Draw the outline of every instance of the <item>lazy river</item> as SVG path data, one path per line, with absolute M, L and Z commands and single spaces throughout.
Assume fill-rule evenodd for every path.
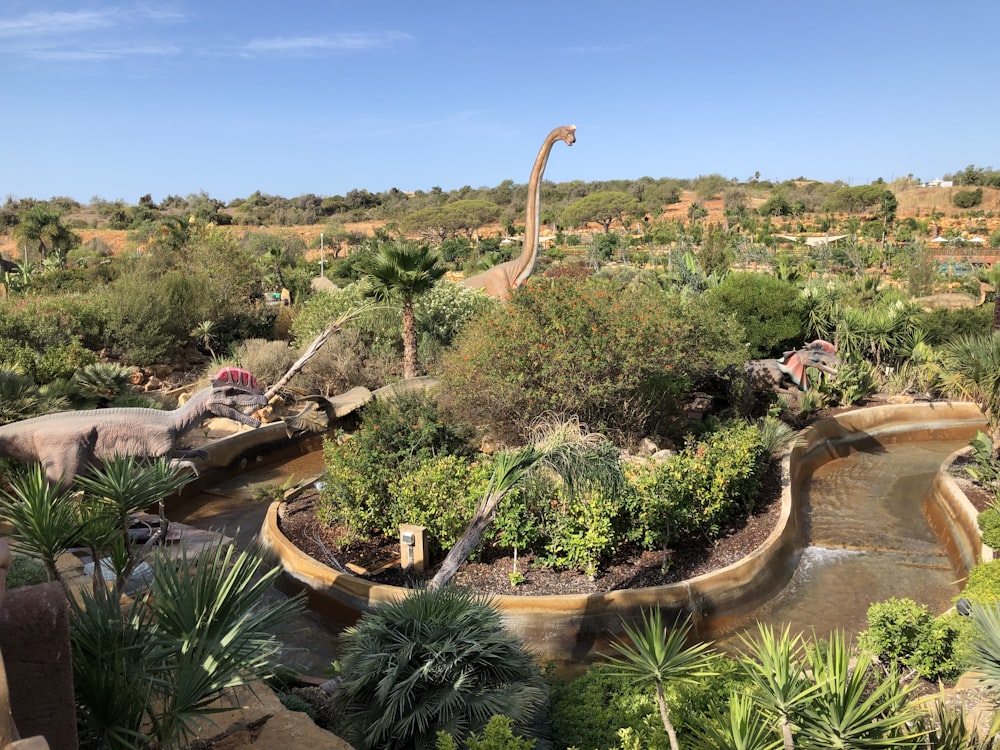
M 909 597 L 939 612 L 948 608 L 977 552 L 970 552 L 969 521 L 948 520 L 950 511 L 942 509 L 936 483 L 940 466 L 950 454 L 966 445 L 985 420 L 968 404 L 925 404 L 864 410 L 807 431 L 786 463 L 786 488 L 779 528 L 759 551 L 729 568 L 679 584 L 585 596 L 496 597 L 506 623 L 543 657 L 559 662 L 586 661 L 620 629 L 621 618 L 634 619 L 641 609 L 660 605 L 668 622 L 681 612 L 691 614 L 697 636 L 725 643 L 741 630 L 761 621 L 823 636 L 837 627 L 853 634 L 865 628 L 868 604 L 893 597 Z M 405 591 L 333 571 L 290 547 L 276 526 L 276 503 L 247 502 L 254 485 L 315 476 L 323 466 L 318 451 L 269 468 L 243 473 L 181 506 L 191 510 L 178 520 L 243 536 L 255 529 L 283 567 L 284 588 L 307 590 L 313 620 L 295 640 L 302 649 L 311 648 L 324 658 L 333 651 L 333 632 L 376 603 L 405 595 Z

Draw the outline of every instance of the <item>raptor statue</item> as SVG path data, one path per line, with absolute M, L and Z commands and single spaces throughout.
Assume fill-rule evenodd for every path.
M 781 358 L 775 359 L 752 360 L 746 363 L 746 372 L 751 386 L 756 389 L 772 388 L 776 390 L 785 390 L 784 385 L 786 378 L 802 392 L 809 390 L 807 370 L 813 368 L 829 376 L 836 376 L 840 362 L 835 345 L 827 341 L 817 339 L 805 345 L 800 349 L 785 352 Z
M 571 147 L 575 140 L 576 125 L 557 127 L 546 137 L 537 156 L 529 178 L 524 239 L 522 251 L 517 258 L 497 265 L 462 281 L 464 286 L 474 289 L 481 289 L 491 296 L 501 299 L 508 299 L 515 288 L 523 284 L 532 273 L 537 259 L 540 232 L 539 211 L 542 176 L 551 150 L 556 141 L 561 140 Z
M 261 422 L 249 415 L 269 403 L 250 372 L 236 368 L 224 368 L 211 379 L 211 385 L 197 392 L 179 408 L 172 410 L 124 407 L 53 413 L 0 426 L 0 454 L 27 463 L 41 462 L 50 484 L 71 483 L 75 477 L 97 462 L 112 459 L 116 456 L 167 457 L 176 465 L 196 470 L 191 458 L 205 456 L 200 451 L 175 448 L 178 438 L 211 415 L 229 418 L 252 427 L 259 427 Z

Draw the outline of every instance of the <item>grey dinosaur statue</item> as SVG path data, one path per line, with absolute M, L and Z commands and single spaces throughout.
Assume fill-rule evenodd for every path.
M 809 389 L 807 370 L 813 368 L 827 375 L 836 376 L 841 361 L 837 353 L 835 345 L 827 341 L 817 339 L 798 350 L 785 352 L 780 359 L 752 360 L 746 363 L 746 370 L 751 386 L 758 389 L 771 388 L 778 390 L 789 390 L 783 387 L 786 377 L 803 393 Z
M 542 176 L 552 148 L 556 141 L 561 140 L 571 147 L 575 140 L 575 124 L 556 128 L 546 137 L 537 156 L 529 178 L 524 239 L 522 251 L 517 258 L 497 265 L 462 281 L 464 286 L 474 289 L 481 289 L 491 296 L 501 299 L 509 298 L 513 290 L 524 283 L 533 271 L 537 259 L 540 231 L 539 211 Z
M 191 459 L 204 456 L 203 451 L 176 449 L 177 439 L 210 415 L 225 417 L 252 427 L 260 427 L 260 421 L 248 415 L 268 404 L 267 400 L 251 373 L 235 368 L 224 368 L 211 381 L 212 385 L 197 392 L 179 408 L 167 411 L 154 409 L 125 407 L 53 413 L 0 426 L 0 454 L 27 463 L 41 463 L 51 484 L 70 484 L 74 478 L 96 462 L 113 459 L 115 455 L 170 458 L 175 465 L 197 471 Z

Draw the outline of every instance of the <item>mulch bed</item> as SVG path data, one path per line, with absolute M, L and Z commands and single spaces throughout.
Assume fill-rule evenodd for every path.
M 475 561 L 466 562 L 455 576 L 455 583 L 485 594 L 549 595 L 554 594 L 584 594 L 668 584 L 716 570 L 737 561 L 759 547 L 774 529 L 780 510 L 781 483 L 779 463 L 772 463 L 766 473 L 756 506 L 744 525 L 733 529 L 712 544 L 696 538 L 669 551 L 669 565 L 664 573 L 662 552 L 645 552 L 621 555 L 604 566 L 594 579 L 575 571 L 561 571 L 535 565 L 532 557 L 523 555 L 515 561 L 511 550 L 488 549 Z M 373 561 L 399 560 L 399 539 L 381 539 L 340 547 L 341 530 L 320 524 L 313 509 L 317 494 L 308 492 L 285 505 L 280 522 L 281 530 L 297 547 L 324 564 L 331 565 L 331 556 L 341 564 L 361 561 L 373 570 Z M 435 571 L 434 566 L 423 575 L 405 571 L 396 564 L 366 578 L 386 585 L 415 586 L 430 579 Z M 509 576 L 516 569 L 525 579 L 515 587 Z

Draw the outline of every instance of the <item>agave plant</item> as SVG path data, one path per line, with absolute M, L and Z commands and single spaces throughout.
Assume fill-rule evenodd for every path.
M 536 663 L 518 639 L 503 628 L 498 611 L 484 598 L 452 586 L 438 590 L 416 590 L 398 602 L 381 603 L 341 635 L 341 671 L 345 678 L 334 694 L 334 703 L 340 710 L 336 732 L 360 750 L 391 747 L 433 748 L 438 731 L 446 732 L 457 742 L 484 728 L 493 715 L 509 716 L 518 732 L 529 730 L 533 717 L 548 693 Z

